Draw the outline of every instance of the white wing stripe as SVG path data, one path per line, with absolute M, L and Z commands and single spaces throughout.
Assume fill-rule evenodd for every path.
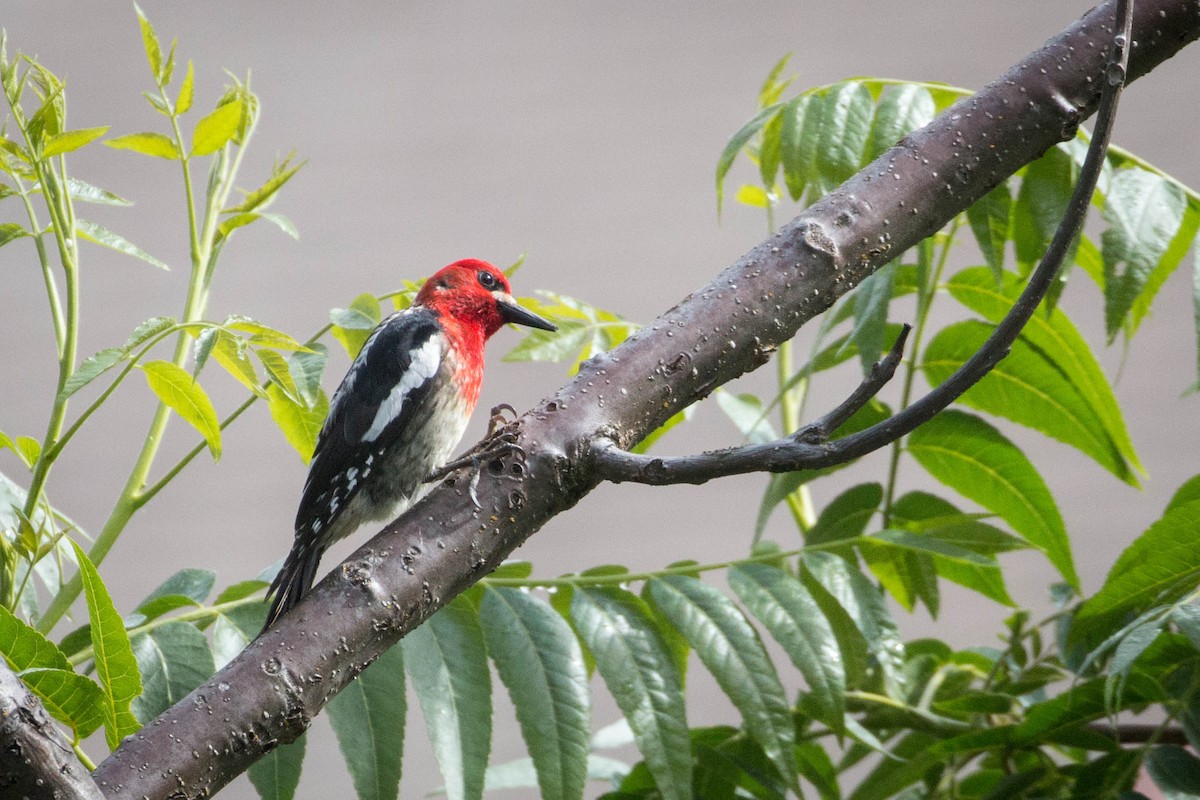
M 411 360 L 408 368 L 380 406 L 370 427 L 363 436 L 363 441 L 372 442 L 377 439 L 389 423 L 400 415 L 408 394 L 434 376 L 440 366 L 441 348 L 441 336 L 432 336 L 422 346 L 412 353 Z

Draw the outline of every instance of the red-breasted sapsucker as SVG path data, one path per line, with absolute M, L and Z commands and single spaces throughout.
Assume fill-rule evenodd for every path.
M 431 473 L 445 462 L 462 436 L 480 393 L 486 341 L 507 322 L 553 331 L 556 326 L 516 304 L 504 273 L 485 261 L 466 258 L 441 269 L 424 284 L 411 307 L 387 317 L 372 331 L 331 400 L 328 417 L 320 431 L 296 518 L 294 544 L 267 595 L 274 597 L 265 628 L 298 602 L 312 585 L 321 555 L 331 545 L 366 523 L 390 521 L 416 501 Z

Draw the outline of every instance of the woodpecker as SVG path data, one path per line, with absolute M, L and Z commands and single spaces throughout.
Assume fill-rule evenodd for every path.
M 312 585 L 321 556 L 328 547 L 366 523 L 392 520 L 415 502 L 432 472 L 444 463 L 461 438 L 480 393 L 486 341 L 507 322 L 550 331 L 557 330 L 552 323 L 516 304 L 504 273 L 485 261 L 467 258 L 448 265 L 430 277 L 417 294 L 411 307 L 388 316 L 371 332 L 331 400 L 328 416 L 319 434 L 296 517 L 294 544 L 267 594 L 274 597 L 264 630 L 298 602 Z

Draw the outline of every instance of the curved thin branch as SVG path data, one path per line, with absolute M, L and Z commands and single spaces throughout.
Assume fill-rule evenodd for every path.
M 889 445 L 916 429 L 956 400 L 1002 361 L 1059 273 L 1072 241 L 1078 236 L 1086 220 L 1088 207 L 1103 166 L 1128 65 L 1128 43 L 1131 37 L 1132 11 L 1131 0 L 1119 0 L 1116 12 L 1120 32 L 1113 36 L 1112 54 L 1107 65 L 1095 130 L 1077 183 L 1053 239 L 1020 296 L 983 345 L 944 382 L 917 401 L 890 418 L 844 438 L 828 441 L 831 433 L 878 392 L 894 374 L 908 331 L 907 324 L 889 354 L 876 364 L 854 393 L 833 412 L 787 437 L 771 442 L 672 458 L 646 456 L 620 449 L 610 437 L 591 450 L 596 470 L 603 479 L 615 482 L 629 481 L 657 485 L 705 482 L 714 478 L 759 471 L 786 472 L 827 467 L 847 462 Z

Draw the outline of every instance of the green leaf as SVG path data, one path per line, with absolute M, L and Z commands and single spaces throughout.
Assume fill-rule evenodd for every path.
M 313 406 L 309 408 L 291 398 L 277 385 L 273 383 L 265 390 L 270 414 L 288 442 L 297 452 L 306 465 L 311 460 L 319 433 L 323 426 L 329 411 L 329 402 L 323 391 L 319 391 L 317 399 Z
M 764 209 L 770 207 L 771 201 L 769 196 L 766 191 L 759 186 L 748 184 L 743 184 L 739 188 L 735 197 L 736 201 L 746 206 Z
M 246 341 L 221 329 L 210 353 L 226 371 L 245 387 L 258 396 L 267 397 L 266 393 L 260 385 L 256 369 L 246 353 Z
M 217 616 L 212 627 L 213 632 L 212 649 L 215 667 L 220 670 L 242 651 L 257 635 L 262 629 L 266 618 L 267 608 L 265 602 L 240 606 L 225 610 Z M 245 582 L 258 583 L 260 589 L 266 586 L 265 582 Z
M 327 710 L 341 752 L 351 776 L 359 800 L 394 800 L 398 797 L 406 719 L 406 691 L 402 648 L 397 646 L 384 651 L 377 660 L 328 703 Z
M 274 165 L 270 176 L 260 187 L 246 194 L 242 203 L 232 207 L 224 209 L 222 213 L 250 212 L 268 205 L 281 188 L 304 166 L 305 161 L 295 165 L 291 165 L 291 155 Z
M 167 117 L 171 117 L 171 110 L 167 102 L 157 94 L 145 90 L 142 95 L 147 102 L 159 113 Z
M 247 775 L 262 800 L 292 800 L 297 789 L 306 748 L 307 735 L 303 734 L 293 742 L 276 747 L 248 768 Z
M 1200 797 L 1200 760 L 1182 747 L 1175 745 L 1159 745 L 1150 750 L 1145 760 L 1145 768 L 1167 800 L 1194 800 Z
M 1145 317 L 1149 314 L 1154 299 L 1165 283 L 1178 267 L 1193 244 L 1200 227 L 1200 202 L 1187 202 L 1183 219 L 1171 240 L 1166 251 L 1148 277 L 1142 290 L 1133 303 L 1131 316 L 1132 328 L 1135 331 Z M 1172 185 L 1182 191 L 1182 187 L 1172 181 Z
M 159 316 L 149 318 L 138 325 L 130 335 L 122 346 L 125 350 L 131 350 L 146 342 L 158 334 L 163 332 L 177 323 L 173 317 L 163 317 Z
M 1044 553 L 1072 587 L 1078 588 L 1079 584 L 1062 518 L 1045 483 L 1028 459 L 1013 443 L 980 418 L 947 409 L 909 435 L 908 450 L 932 476 L 1001 517 L 1019 534 Z
M 691 797 L 692 765 L 682 682 L 669 650 L 659 634 L 644 603 L 629 592 L 613 588 L 576 588 L 572 594 L 571 615 L 576 630 L 595 658 L 597 668 L 634 733 L 635 740 L 662 797 L 668 800 L 684 800 Z
M 1081 606 L 1071 627 L 1071 637 L 1076 640 L 1094 640 L 1105 638 L 1129 618 L 1159 604 L 1173 602 L 1194 589 L 1200 576 L 1200 551 L 1195 545 L 1200 538 L 1200 500 L 1192 500 L 1171 508 L 1124 551 L 1114 564 L 1101 589 Z
M 759 90 L 758 103 L 761 108 L 778 101 L 783 92 L 793 81 L 794 77 L 780 78 L 792 55 L 790 51 L 780 58 L 772 67 Z
M 143 609 L 158 598 L 173 595 L 183 595 L 198 604 L 202 604 L 208 597 L 215 583 L 216 573 L 210 570 L 195 568 L 185 568 L 173 574 L 148 595 L 138 609 Z
M 755 395 L 747 393 L 734 394 L 725 390 L 717 390 L 716 395 L 717 405 L 736 427 L 749 444 L 760 444 L 773 441 L 778 437 L 767 418 L 762 401 Z
M 858 351 L 864 375 L 870 374 L 871 369 L 879 360 L 884 348 L 890 301 L 893 295 L 893 277 L 899 262 L 892 261 L 865 278 L 856 289 L 854 304 L 854 325 L 846 343 L 853 343 Z
M 855 544 L 869 567 L 885 589 L 896 598 L 906 610 L 913 611 L 918 600 L 923 601 L 929 609 L 932 616 L 936 617 L 940 607 L 940 596 L 933 562 L 928 553 L 908 549 L 883 546 L 873 538 L 856 538 Z M 827 543 L 853 537 L 863 537 L 869 522 L 883 501 L 883 487 L 874 483 L 854 487 L 835 499 L 822 511 L 816 525 L 805 535 L 806 542 L 813 544 Z M 847 546 L 842 548 L 826 549 L 853 563 L 855 559 L 851 548 Z
M 1012 232 L 1019 269 L 1022 275 L 1028 274 L 1044 254 L 1065 212 L 1072 190 L 1077 167 L 1071 157 L 1060 148 L 1051 148 L 1040 158 L 1024 168 L 1022 180 L 1012 212 Z M 1073 255 L 1069 253 L 1064 263 L 1072 263 Z
M 782 107 L 783 103 L 775 103 L 759 110 L 727 143 L 718 160 L 716 172 L 716 185 L 718 214 L 722 206 L 724 188 L 724 179 L 740 151 L 750 140 Z
M 14 223 L 0 223 L 0 247 L 17 239 L 30 236 L 28 232 L 18 224 Z
M 512 700 L 526 745 L 536 769 L 541 798 L 582 798 L 586 778 L 590 705 L 588 677 L 580 647 L 568 624 L 547 605 L 514 588 L 496 587 L 485 590 L 480 607 L 480 616 L 489 652 Z
M 206 680 L 215 672 L 213 657 L 204 634 L 191 624 L 173 620 L 133 638 L 131 644 L 139 669 L 144 690 L 132 703 L 132 711 L 144 726 Z
M 198 383 L 194 382 L 188 373 L 171 362 L 163 361 L 152 361 L 141 366 L 150 388 L 162 402 L 175 411 L 204 437 L 215 461 L 219 460 L 221 453 L 221 431 L 216 413 L 207 395 Z
M 286 359 L 274 350 L 263 348 L 257 348 L 255 352 L 265 368 L 272 385 L 281 390 L 294 402 L 300 403 L 299 392 Z
M 1002 182 L 992 190 L 969 207 L 966 212 L 967 219 L 988 265 L 999 282 L 1004 266 L 1005 249 L 1012 232 L 1012 213 L 1013 201 L 1007 182 Z
M 650 592 L 657 606 L 689 642 L 722 689 L 742 715 L 746 730 L 793 787 L 798 786 L 793 754 L 794 732 L 789 702 L 774 667 L 755 630 L 732 602 L 718 591 L 697 579 L 684 576 L 667 576 L 649 581 Z
M 884 492 L 881 484 L 877 483 L 858 484 L 846 490 L 829 502 L 821 512 L 816 522 L 805 535 L 805 544 L 826 544 L 861 536 L 882 502 Z M 849 548 L 843 554 L 849 556 Z
M 240 315 L 230 315 L 220 325 L 227 330 L 245 333 L 250 335 L 250 343 L 258 347 L 265 347 L 273 349 L 302 351 L 308 349 L 288 334 L 256 320 Z
M 152 25 L 135 1 L 135 10 L 137 14 L 145 51 L 152 74 L 159 85 L 165 83 L 162 79 L 163 67 L 163 58 L 159 41 Z
M 877 668 L 881 670 L 890 696 L 901 697 L 905 681 L 903 673 L 903 646 L 895 623 L 883 600 L 881 593 L 863 574 L 839 556 L 812 550 L 801 555 L 807 585 L 812 590 L 812 583 L 821 586 L 846 613 L 861 633 Z M 843 658 L 847 652 L 843 646 Z
M 811 94 L 803 94 L 786 103 L 780 115 L 782 122 L 780 133 L 781 161 L 784 173 L 785 183 L 792 199 L 798 201 L 803 194 L 808 181 L 816 177 L 812 172 L 813 153 L 805 149 L 802 137 L 806 118 L 811 107 L 820 108 Z
M 167 264 L 152 256 L 123 237 L 111 231 L 96 223 L 82 219 L 76 219 L 76 230 L 80 237 L 91 242 L 137 258 L 163 270 L 170 270 Z
M 1193 241 L 1193 274 L 1192 287 L 1193 319 L 1197 342 L 1197 348 L 1196 352 L 1198 381 L 1188 391 L 1195 392 L 1200 392 L 1200 231 Z
M 194 67 L 192 61 L 189 60 L 183 81 L 182 81 L 175 106 L 175 111 L 176 115 L 182 115 L 189 111 L 192 106 L 194 98 Z
M 210 357 L 221 332 L 219 327 L 205 327 L 197 334 L 193 352 L 193 360 L 192 379 L 197 380 L 200 373 Z
M 783 123 L 782 116 L 777 114 L 768 121 L 762 131 L 761 143 L 759 149 L 759 163 L 762 186 L 766 188 L 761 190 L 768 206 L 770 202 L 768 193 L 773 192 L 775 187 L 775 179 L 781 162 L 781 131 Z
M 66 381 L 59 396 L 60 400 L 65 400 L 103 373 L 122 361 L 128 356 L 128 350 L 121 348 L 106 348 L 85 359 Z
M 1086 396 L 1039 350 L 1020 337 L 1011 347 L 1008 355 L 958 400 L 965 405 L 1022 424 L 1081 451 L 1121 480 L 1137 486 L 1137 478 Z M 931 386 L 937 386 L 947 379 L 982 347 L 995 328 L 973 320 L 944 327 L 927 346 L 921 366 Z
M 146 597 L 136 610 L 147 619 L 153 619 L 177 608 L 188 606 L 200 607 L 208 596 L 215 582 L 216 574 L 208 569 L 186 568 L 168 578 Z
M 923 127 L 933 120 L 936 110 L 933 98 L 926 87 L 908 83 L 886 87 L 876 107 L 864 156 L 864 163 L 876 159 L 911 132 Z
M 866 143 L 870 134 L 874 110 L 874 102 L 870 92 L 861 82 L 847 81 L 833 85 L 823 98 L 821 106 L 821 133 L 818 164 L 827 187 L 837 186 L 849 178 L 863 166 Z
M 1164 511 L 1169 511 L 1176 507 L 1184 504 L 1193 500 L 1200 499 L 1200 473 L 1187 480 L 1176 490 Z
M 66 657 L 57 647 L 38 631 L 18 618 L 4 606 L 0 606 L 0 653 L 6 660 L 11 668 L 17 672 L 33 668 L 45 668 L 67 670 L 71 669 Z
M 932 556 L 938 556 L 968 565 L 987 567 L 996 567 L 996 559 L 976 553 L 971 550 L 937 538 L 898 529 L 887 529 L 865 539 L 872 544 L 898 548 Z
M 212 154 L 225 145 L 237 134 L 244 110 L 242 102 L 237 99 L 217 107 L 214 111 L 197 121 L 193 131 L 191 156 L 203 156 Z
M 328 356 L 327 349 L 323 344 L 313 343 L 307 351 L 296 351 L 289 356 L 287 365 L 300 397 L 308 407 L 312 408 L 319 402 L 322 394 L 321 387 L 321 379 L 324 372 Z
M 422 708 L 430 738 L 451 800 L 477 800 L 482 796 L 483 780 L 491 742 L 492 720 L 491 676 L 488 668 L 483 633 L 474 609 L 461 597 L 444 607 L 402 640 L 405 663 Z
M 110 749 L 115 749 L 124 737 L 136 732 L 140 726 L 130 709 L 130 704 L 142 691 L 138 666 L 123 624 L 99 575 L 84 551 L 72 541 L 87 602 L 94 665 L 103 695 L 103 710 L 106 741 Z
M 840 735 L 844 733 L 846 675 L 840 649 L 830 623 L 803 584 L 780 569 L 763 564 L 740 564 L 729 571 L 729 584 L 745 605 L 760 621 L 782 647 L 808 684 L 809 692 L 803 703 L 804 710 Z
M 69 195 L 74 200 L 102 205 L 119 206 L 131 206 L 133 203 L 109 191 L 95 186 L 73 177 L 69 177 L 66 181 Z
M 214 600 L 214 605 L 240 600 L 266 588 L 270 582 L 263 580 L 252 579 L 235 583 L 222 590 Z M 257 633 L 257 629 L 252 632 Z
M 20 672 L 19 676 L 55 718 L 72 728 L 79 738 L 86 738 L 98 729 L 104 720 L 104 695 L 100 687 L 90 679 L 67 668 L 36 667 Z
M 1111 339 L 1116 335 L 1162 260 L 1183 223 L 1187 202 L 1183 191 L 1176 183 L 1156 174 L 1137 168 L 1118 170 L 1111 182 L 1102 215 L 1110 226 L 1102 235 L 1101 250 L 1104 262 L 1106 331 Z M 1178 264 L 1191 241 L 1189 236 L 1183 252 L 1176 252 L 1173 264 L 1166 265 L 1168 274 Z M 1136 317 L 1130 319 L 1132 333 L 1140 320 Z
M 330 319 L 333 325 L 332 333 L 346 351 L 351 360 L 355 358 L 371 332 L 382 321 L 382 311 L 378 301 L 372 294 L 359 294 L 347 309 L 334 308 L 330 312 Z
M 1141 467 L 1112 389 L 1090 348 L 1068 317 L 1060 310 L 1056 309 L 1048 314 L 1034 314 L 1022 331 L 1021 339 L 1035 348 L 1058 369 L 1087 401 L 1094 414 L 1100 419 L 1107 434 L 1121 455 L 1135 471 L 1141 472 Z M 1001 287 L 997 286 L 987 269 L 977 268 L 960 271 L 946 286 L 954 298 L 992 323 L 999 323 L 1020 293 L 1022 286 L 1016 277 L 1006 272 Z
M 989 555 L 1026 547 L 1024 540 L 1015 538 L 960 512 L 949 502 L 925 492 L 911 492 L 899 498 L 893 505 L 889 523 L 928 536 L 935 537 L 978 553 Z M 1002 571 L 998 566 L 981 566 L 933 555 L 932 561 L 939 575 L 982 594 L 999 603 L 1010 606 L 1014 604 L 1006 589 Z
M 129 150 L 151 156 L 167 159 L 180 159 L 181 153 L 173 140 L 162 134 L 151 132 L 140 132 L 124 135 L 107 140 L 103 143 L 111 148 Z
M 46 159 L 79 149 L 103 135 L 108 130 L 109 126 L 67 131 L 49 137 L 44 146 L 42 156 Z

